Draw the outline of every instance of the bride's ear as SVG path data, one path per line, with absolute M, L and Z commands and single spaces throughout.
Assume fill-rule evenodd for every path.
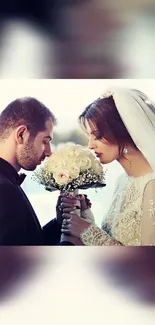
M 27 127 L 24 125 L 22 125 L 18 127 L 15 131 L 15 138 L 17 143 L 21 145 L 21 144 L 25 143 L 28 139 L 29 137 L 29 133 Z
M 119 158 L 122 158 L 124 155 L 123 151 L 125 146 L 126 145 L 120 145 L 119 148 Z

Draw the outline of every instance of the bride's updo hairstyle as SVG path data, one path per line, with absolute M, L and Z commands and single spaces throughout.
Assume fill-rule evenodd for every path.
M 87 133 L 86 126 L 86 121 L 88 122 L 92 131 L 98 139 L 102 141 L 102 138 L 106 139 L 109 143 L 114 144 L 118 144 L 121 155 L 124 147 L 125 146 L 129 145 L 138 150 L 132 139 L 129 134 L 119 114 L 113 98 L 112 96 L 108 96 L 110 97 L 99 98 L 88 105 L 79 117 L 79 123 L 83 130 Z M 133 118 L 134 120 L 134 115 Z

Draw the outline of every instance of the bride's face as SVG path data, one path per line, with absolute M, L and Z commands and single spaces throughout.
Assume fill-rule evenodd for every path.
M 107 164 L 115 160 L 118 160 L 119 158 L 119 149 L 118 145 L 114 144 L 112 144 L 104 138 L 98 138 L 98 132 L 94 125 L 91 129 L 91 127 L 87 121 L 86 121 L 85 125 L 86 125 L 87 132 L 89 137 L 89 143 L 88 145 L 89 149 L 93 150 L 96 155 L 100 160 L 101 163 L 103 164 Z

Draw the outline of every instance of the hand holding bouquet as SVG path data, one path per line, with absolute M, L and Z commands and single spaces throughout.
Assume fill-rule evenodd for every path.
M 51 191 L 59 190 L 60 192 L 65 194 L 68 196 L 77 197 L 78 191 L 80 189 L 97 188 L 101 188 L 105 186 L 104 172 L 101 164 L 90 150 L 80 145 L 74 144 L 66 144 L 63 148 L 59 149 L 46 160 L 43 166 L 38 169 L 35 173 L 35 178 L 38 182 L 44 186 L 46 190 Z M 76 201 L 76 208 L 69 212 L 81 216 L 81 204 L 80 199 Z M 61 240 L 64 240 L 63 236 L 65 236 L 63 233 Z

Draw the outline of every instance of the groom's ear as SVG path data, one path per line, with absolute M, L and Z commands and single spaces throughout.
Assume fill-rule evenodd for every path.
M 15 137 L 16 141 L 18 144 L 22 144 L 26 142 L 27 142 L 27 141 L 29 137 L 29 133 L 27 127 L 24 125 L 22 125 L 18 127 L 15 132 Z

